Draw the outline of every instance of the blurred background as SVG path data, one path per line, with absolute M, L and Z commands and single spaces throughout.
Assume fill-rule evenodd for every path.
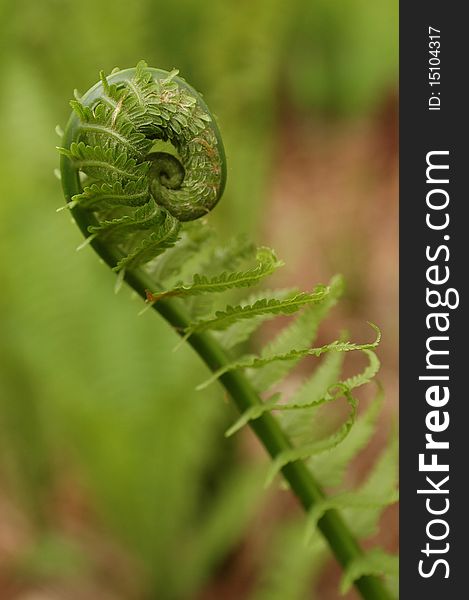
M 74 88 L 84 92 L 97 80 L 99 70 L 133 66 L 143 57 L 152 67 L 175 68 L 202 93 L 220 123 L 230 172 L 225 196 L 211 219 L 227 235 L 245 231 L 257 243 L 274 247 L 286 263 L 274 284 L 307 289 L 339 272 L 346 276 L 347 294 L 320 335 L 325 340 L 336 339 L 338 330 L 348 328 L 355 340 L 370 339 L 366 319 L 380 325 L 384 338 L 379 350 L 386 401 L 377 435 L 349 473 L 349 482 L 359 481 L 389 432 L 397 407 L 397 2 L 393 0 L 248 0 L 194 1 L 1 0 L 0 5 L 1 50 L 0 247 L 0 600 L 219 600 L 332 600 L 338 597 L 338 570 L 329 556 L 303 544 L 303 515 L 290 495 L 276 485 L 263 489 L 267 458 L 249 430 L 227 441 L 222 434 L 236 416 L 217 385 L 198 393 L 193 388 L 207 376 L 204 367 L 188 347 L 173 353 L 175 334 L 152 313 L 136 318 L 141 305 L 126 291 L 113 296 L 114 275 L 90 251 L 74 252 L 81 236 L 67 214 L 54 212 L 63 202 L 60 184 L 52 173 L 58 165 L 56 124 L 65 125 Z M 379 534 L 369 542 L 396 549 L 396 511 L 385 512 Z

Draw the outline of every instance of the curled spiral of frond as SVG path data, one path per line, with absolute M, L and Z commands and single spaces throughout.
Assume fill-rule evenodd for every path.
M 135 69 L 117 70 L 107 77 L 101 72 L 101 80 L 81 98 L 71 102 L 74 112 L 67 126 L 64 138 L 62 173 L 68 205 L 91 212 L 96 222 L 89 225 L 88 232 L 109 246 L 118 243 L 121 253 L 116 270 L 144 264 L 174 244 L 178 239 L 182 222 L 198 219 L 212 210 L 222 195 L 225 183 L 226 169 L 223 146 L 217 125 L 199 94 L 178 76 L 178 71 L 167 72 L 147 67 L 146 63 L 140 62 Z

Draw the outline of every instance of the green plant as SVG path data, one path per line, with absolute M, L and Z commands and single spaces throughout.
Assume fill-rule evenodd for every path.
M 354 536 L 336 509 L 366 510 L 374 523 L 381 508 L 396 499 L 392 470 L 387 469 L 378 495 L 371 483 L 368 488 L 327 498 L 312 473 L 322 471 L 325 477 L 339 479 L 346 465 L 368 439 L 378 401 L 372 404 L 363 418 L 357 422 L 357 402 L 352 390 L 371 381 L 380 366 L 374 351 L 381 336 L 375 325 L 376 341 L 357 345 L 343 338 L 312 349 L 318 326 L 343 291 L 340 277 L 309 292 L 286 290 L 256 293 L 226 306 L 219 294 L 253 286 L 282 265 L 270 248 L 255 248 L 241 239 L 221 244 L 203 217 L 215 206 L 224 190 L 226 167 L 222 142 L 216 124 L 201 97 L 176 74 L 149 68 L 142 61 L 135 69 L 116 70 L 71 104 L 74 110 L 63 135 L 61 174 L 67 204 L 87 241 L 117 274 L 117 290 L 124 280 L 194 348 L 213 374 L 199 389 L 219 379 L 241 412 L 241 417 L 226 434 L 230 435 L 248 422 L 273 459 L 268 478 L 269 482 L 280 470 L 303 506 L 310 512 L 309 525 L 320 529 L 345 571 L 344 588 L 353 581 L 365 599 L 383 599 L 391 597 L 376 573 L 395 570 L 394 559 L 384 553 L 363 554 Z M 327 354 L 331 356 L 287 403 L 271 391 L 303 357 Z M 297 315 L 259 355 L 241 354 L 245 343 L 258 326 L 275 315 Z M 312 432 L 307 426 L 321 407 L 344 398 L 349 416 L 334 430 Z M 345 379 L 340 378 L 341 358 L 348 351 L 361 351 L 369 362 L 361 373 Z

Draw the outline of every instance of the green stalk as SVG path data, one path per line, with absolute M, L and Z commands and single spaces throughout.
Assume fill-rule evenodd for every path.
M 354 559 L 363 553 L 358 543 L 338 512 L 332 509 L 327 511 L 319 521 L 318 526 L 340 564 L 345 568 Z M 324 493 L 303 461 L 298 460 L 285 465 L 282 469 L 283 475 L 301 504 L 307 512 L 317 501 L 324 499 Z M 279 453 L 293 446 L 281 428 L 276 418 L 271 413 L 264 413 L 260 418 L 250 421 L 250 426 L 272 458 L 276 457 Z M 241 371 L 230 371 L 220 376 L 220 381 L 241 413 L 249 408 L 262 402 L 259 396 Z M 230 362 L 226 354 L 211 334 L 199 333 L 189 337 L 188 342 L 211 370 L 216 371 Z M 355 585 L 364 600 L 393 600 L 380 578 L 368 575 L 356 580 Z M 183 331 L 189 322 L 175 303 L 168 300 L 162 300 L 152 306 L 174 328 L 179 332 Z M 142 298 L 146 298 L 146 290 L 154 288 L 154 282 L 142 272 L 135 271 L 126 275 L 126 281 Z
M 363 554 L 357 541 L 343 520 L 338 511 L 330 508 L 319 521 L 318 527 L 327 541 L 338 562 L 345 568 L 357 557 Z M 324 493 L 303 461 L 297 460 L 284 466 L 281 470 L 292 491 L 306 511 L 310 510 L 314 504 L 324 498 Z M 272 458 L 293 446 L 272 414 L 265 413 L 257 419 L 250 421 L 249 425 Z M 241 413 L 263 401 L 241 371 L 227 371 L 219 379 Z M 225 352 L 210 333 L 195 333 L 188 338 L 188 342 L 213 373 L 231 362 Z M 366 575 L 355 581 L 355 586 L 364 600 L 394 600 L 379 577 Z M 190 322 L 173 300 L 162 299 L 152 306 L 178 333 L 182 333 Z M 140 268 L 125 273 L 125 281 L 145 300 L 147 290 L 155 289 L 155 282 Z M 112 267 L 118 262 L 118 258 L 97 240 L 92 240 L 91 245 L 105 262 Z M 81 230 L 87 236 L 90 216 L 75 207 L 73 214 Z

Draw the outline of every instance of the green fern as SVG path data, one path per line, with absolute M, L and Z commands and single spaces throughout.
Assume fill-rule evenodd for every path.
M 334 277 L 329 284 L 327 296 L 320 302 L 309 305 L 294 319 L 290 325 L 282 329 L 278 335 L 261 351 L 261 358 L 270 357 L 287 353 L 293 348 L 303 348 L 311 345 L 316 339 L 320 323 L 327 315 L 337 302 L 343 291 L 344 283 L 341 277 Z M 262 391 L 267 390 L 286 376 L 292 368 L 296 365 L 300 358 L 296 359 L 293 358 L 289 361 L 274 361 L 270 364 L 265 364 L 263 368 L 250 373 L 250 379 L 257 390 Z
M 214 316 L 191 324 L 186 329 L 186 335 L 190 335 L 210 330 L 223 330 L 242 319 L 250 319 L 259 316 L 269 315 L 273 316 L 280 315 L 289 315 L 294 313 L 308 304 L 315 302 L 319 302 L 327 296 L 328 292 L 327 288 L 320 286 L 310 293 L 302 292 L 283 299 L 262 299 L 258 300 L 252 304 L 236 305 L 227 305 L 223 311 L 217 311 Z
M 357 495 L 337 495 L 326 499 L 314 478 L 315 466 L 328 464 L 335 476 L 339 474 L 372 434 L 376 402 L 357 422 L 358 402 L 353 390 L 370 382 L 378 370 L 379 362 L 373 351 L 380 342 L 380 330 L 370 323 L 376 338 L 368 343 L 354 343 L 343 337 L 314 348 L 319 325 L 340 297 L 344 285 L 339 277 L 306 293 L 295 290 L 251 293 L 245 300 L 237 296 L 246 288 L 253 287 L 282 265 L 270 248 L 255 248 L 241 238 L 222 245 L 211 231 L 204 217 L 217 203 L 223 191 L 226 175 L 224 152 L 218 129 L 201 97 L 176 74 L 150 69 L 142 62 L 134 69 L 112 72 L 72 105 L 74 112 L 64 133 L 61 164 L 64 193 L 73 215 L 97 253 L 118 273 L 118 282 L 127 281 L 151 307 L 159 311 L 196 350 L 213 372 L 199 390 L 219 378 L 242 412 L 240 419 L 227 433 L 231 434 L 249 422 L 273 457 L 268 482 L 281 470 L 310 514 L 310 530 L 317 524 L 337 553 L 342 563 L 348 566 L 344 582 L 354 581 L 365 599 L 389 598 L 377 577 L 379 562 L 375 556 L 372 569 L 352 548 L 357 547 L 348 529 L 331 508 L 358 509 Z M 357 351 L 364 354 L 369 362 L 361 373 L 344 379 L 340 377 L 341 359 L 327 359 L 290 400 L 276 392 L 263 403 L 259 395 L 279 384 L 300 360 L 307 357 L 338 356 Z M 279 315 L 294 318 L 259 354 L 243 354 L 239 349 L 263 322 Z M 313 423 L 320 407 L 343 399 L 348 407 L 348 415 L 333 431 L 323 436 L 314 436 L 304 424 Z M 281 429 L 271 412 L 283 414 Z M 361 501 L 369 499 L 370 490 L 361 491 Z M 385 504 L 369 500 L 373 507 Z M 395 498 L 390 490 L 386 502 Z
M 306 534 L 307 540 L 312 537 L 318 522 L 325 512 L 333 508 L 343 510 L 351 526 L 360 537 L 367 537 L 374 534 L 383 508 L 384 508 L 398 501 L 397 482 L 397 445 L 394 440 L 381 454 L 364 484 L 355 491 L 346 491 L 330 496 L 314 506 L 309 513 Z
M 283 263 L 277 259 L 273 251 L 267 248 L 259 248 L 257 252 L 256 258 L 258 262 L 257 266 L 245 271 L 237 272 L 223 272 L 222 274 L 212 277 L 195 274 L 191 283 L 186 285 L 181 284 L 169 290 L 155 294 L 149 294 L 148 300 L 152 303 L 164 298 L 175 296 L 181 297 L 222 292 L 230 289 L 248 287 L 254 285 L 260 281 L 265 277 L 273 273 Z

